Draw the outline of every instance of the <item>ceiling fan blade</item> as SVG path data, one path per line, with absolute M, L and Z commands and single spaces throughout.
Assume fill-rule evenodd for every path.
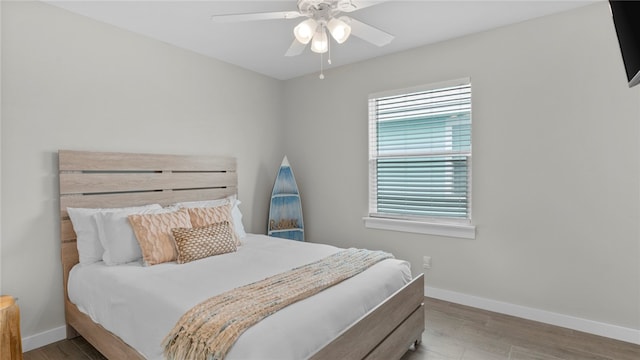
M 282 11 L 280 12 L 249 13 L 236 14 L 218 15 L 212 15 L 210 20 L 220 23 L 242 22 L 253 21 L 265 20 L 284 19 L 292 19 L 304 16 L 300 12 L 296 11 Z
M 307 45 L 300 42 L 296 39 L 294 39 L 294 40 L 289 48 L 285 54 L 285 56 L 295 56 L 299 55 L 305 50 L 306 46 Z
M 348 1 L 343 1 L 339 2 L 338 7 L 341 12 L 349 13 L 355 11 L 375 5 L 390 1 L 391 0 L 352 0 Z
M 354 19 L 350 19 L 349 25 L 351 26 L 351 35 L 353 35 L 380 47 L 384 46 L 390 43 L 394 38 L 394 36 L 390 34 L 364 23 Z

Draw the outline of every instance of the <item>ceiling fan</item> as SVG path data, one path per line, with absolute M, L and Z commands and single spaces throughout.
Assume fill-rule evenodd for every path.
M 352 0 L 297 0 L 297 11 L 289 11 L 216 15 L 211 16 L 212 21 L 220 22 L 241 22 L 262 20 L 291 19 L 305 17 L 307 18 L 294 27 L 293 31 L 295 38 L 284 56 L 295 56 L 301 54 L 310 42 L 312 52 L 323 54 L 329 50 L 329 39 L 327 35 L 327 29 L 337 43 L 342 44 L 352 35 L 378 46 L 385 46 L 393 40 L 394 36 L 374 27 L 342 14 L 351 12 L 384 2 L 383 0 L 372 1 Z

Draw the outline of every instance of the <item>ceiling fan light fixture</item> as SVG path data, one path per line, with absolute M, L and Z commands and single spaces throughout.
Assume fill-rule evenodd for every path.
M 344 43 L 349 37 L 351 32 L 351 28 L 345 20 L 350 20 L 346 17 L 342 17 L 340 18 L 333 18 L 327 23 L 327 27 L 331 34 L 338 44 Z
M 324 26 L 319 26 L 316 32 L 313 36 L 311 43 L 311 50 L 316 53 L 324 53 L 328 51 L 328 38 Z
M 301 43 L 306 45 L 311 41 L 318 26 L 316 20 L 310 18 L 303 21 L 297 25 L 294 29 L 294 35 L 297 41 Z

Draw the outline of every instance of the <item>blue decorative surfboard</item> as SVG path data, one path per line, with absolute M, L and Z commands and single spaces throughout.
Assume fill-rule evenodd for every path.
M 273 187 L 269 214 L 268 231 L 268 235 L 271 236 L 301 241 L 304 241 L 304 228 L 300 195 L 293 173 L 286 155 L 281 165 Z

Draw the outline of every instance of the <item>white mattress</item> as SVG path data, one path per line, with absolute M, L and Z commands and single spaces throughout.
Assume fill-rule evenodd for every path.
M 71 270 L 68 285 L 69 298 L 83 312 L 137 350 L 148 359 L 163 359 L 161 342 L 182 315 L 192 307 L 214 295 L 317 260 L 341 250 L 333 246 L 300 242 L 269 237 L 262 235 L 248 234 L 238 252 L 211 257 L 186 264 L 168 263 L 145 267 L 138 263 L 107 267 L 101 262 L 89 265 L 76 266 Z M 411 280 L 410 266 L 405 260 L 389 259 L 379 263 L 362 273 L 309 298 L 289 306 L 248 329 L 230 350 L 226 359 L 279 359 L 305 359 L 329 342 L 345 328 Z

